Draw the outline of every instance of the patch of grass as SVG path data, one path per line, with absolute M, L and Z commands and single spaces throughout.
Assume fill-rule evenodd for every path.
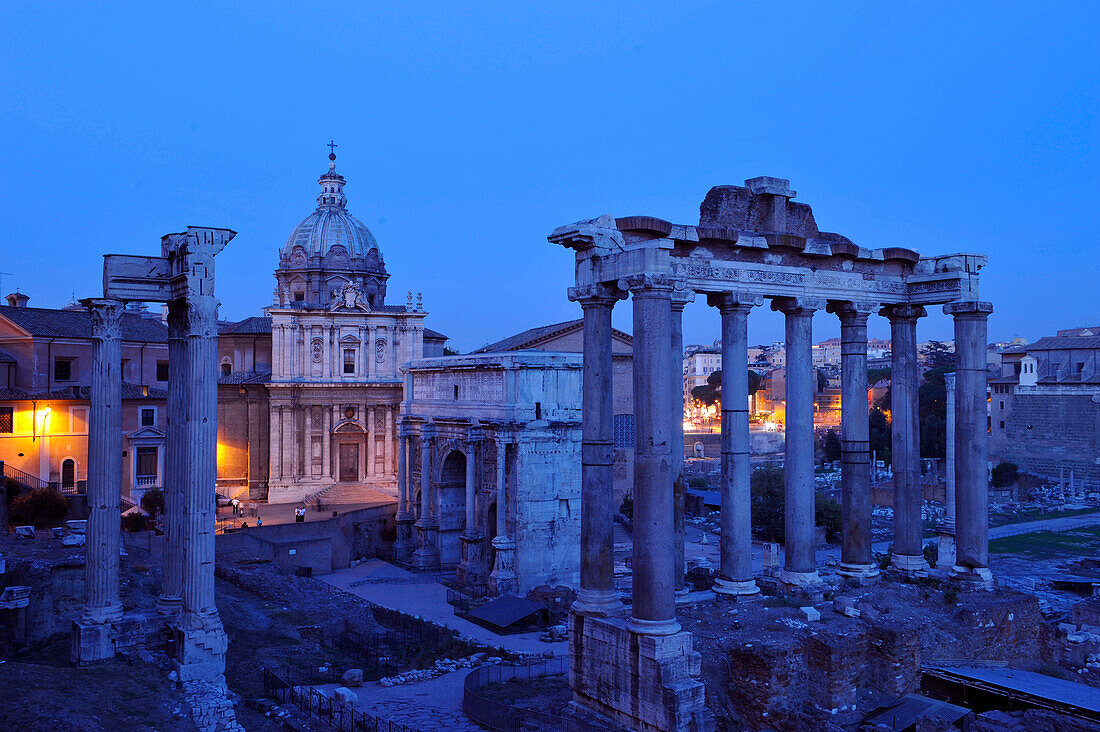
M 1042 531 L 995 539 L 989 542 L 990 553 L 1007 554 L 1026 554 L 1036 558 L 1047 559 L 1061 557 L 1091 556 L 1100 551 L 1100 525 L 1059 532 Z
M 1058 511 L 1044 512 L 1038 509 L 1032 509 L 1024 512 L 1004 513 L 993 514 L 990 518 L 991 527 L 1041 520 L 1076 516 L 1098 512 L 1096 508 L 1092 507 L 1083 508 L 1071 509 Z

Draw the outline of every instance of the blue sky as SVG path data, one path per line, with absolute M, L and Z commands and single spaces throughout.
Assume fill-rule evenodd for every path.
M 429 326 L 448 334 L 463 351 L 532 326 L 580 316 L 564 295 L 573 273 L 570 254 L 544 240 L 555 226 L 604 213 L 652 215 L 682 223 L 697 223 L 699 204 L 710 187 L 764 174 L 787 178 L 822 226 L 869 247 L 899 245 L 930 254 L 969 250 L 990 255 L 981 295 L 994 302 L 990 338 L 1039 337 L 1058 328 L 1100 323 L 1097 297 L 1100 179 L 1100 55 L 1095 38 L 1100 6 L 1092 3 L 540 3 L 364 3 L 58 4 L 6 2 L 0 10 L 0 218 L 0 266 L 5 294 L 18 285 L 34 305 L 50 307 L 99 292 L 102 253 L 155 253 L 162 234 L 193 224 L 227 226 L 241 233 L 219 258 L 218 290 L 227 319 L 257 314 L 271 299 L 278 247 L 313 207 L 330 137 L 336 139 L 350 210 L 375 232 L 391 274 L 390 302 L 404 302 L 406 290 L 423 291 Z M 687 342 L 711 341 L 718 333 L 718 315 L 699 301 L 685 312 Z M 763 342 L 782 338 L 781 316 L 761 310 L 751 318 L 750 339 Z M 950 338 L 950 319 L 935 311 L 919 326 L 921 338 Z M 815 340 L 839 333 L 833 315 L 815 317 Z M 628 302 L 616 308 L 616 326 L 630 329 Z M 870 334 L 886 336 L 886 322 L 874 317 Z

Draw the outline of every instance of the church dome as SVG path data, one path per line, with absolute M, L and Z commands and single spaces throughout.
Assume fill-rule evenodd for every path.
M 384 303 L 388 274 L 377 242 L 367 227 L 347 211 L 344 192 L 345 178 L 335 171 L 335 153 L 329 153 L 329 169 L 317 179 L 320 186 L 316 209 L 295 227 L 280 252 L 275 299 L 276 305 L 308 308 L 329 307 L 336 293 L 353 284 L 369 308 L 381 307 Z
M 317 199 L 318 205 L 314 212 L 297 225 L 288 238 L 282 252 L 284 256 L 291 257 L 297 249 L 307 257 L 326 256 L 336 247 L 341 247 L 349 258 L 365 258 L 371 250 L 376 250 L 378 259 L 383 258 L 373 235 L 365 225 L 347 211 L 343 187 L 346 180 L 335 171 L 335 162 L 330 160 L 329 171 L 319 177 L 321 191 Z

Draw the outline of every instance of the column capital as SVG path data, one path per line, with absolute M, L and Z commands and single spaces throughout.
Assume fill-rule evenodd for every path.
M 707 305 L 718 308 L 722 312 L 741 310 L 748 312 L 755 307 L 763 305 L 763 297 L 756 295 L 735 291 L 731 292 L 711 293 L 707 294 Z
M 478 425 L 473 425 L 468 430 L 466 440 L 472 445 L 481 442 L 485 437 L 484 430 Z
M 803 297 L 780 297 L 772 299 L 771 306 L 772 310 L 795 316 L 800 315 L 811 316 L 818 310 L 823 309 L 826 305 L 826 301 L 822 299 Z
M 92 319 L 93 331 L 93 338 L 102 339 L 121 339 L 121 317 L 125 309 L 123 303 L 119 300 L 99 298 L 82 299 L 80 303 L 86 307 Z
M 696 297 L 696 293 L 687 287 L 686 281 L 681 280 L 675 282 L 671 298 L 671 306 L 674 311 L 682 312 L 687 304 L 695 301 Z
M 990 302 L 982 301 L 968 301 L 962 302 L 948 303 L 943 306 L 943 313 L 958 318 L 986 318 L 993 312 L 993 307 Z
M 906 303 L 885 305 L 880 309 L 879 314 L 887 318 L 891 321 L 899 321 L 901 322 L 910 321 L 914 322 L 927 314 L 925 308 L 920 305 L 914 305 Z
M 400 438 L 406 438 L 410 436 L 414 433 L 409 424 L 404 421 L 400 421 L 397 427 L 397 436 Z
M 625 291 L 630 291 L 634 296 L 645 295 L 660 297 L 669 295 L 676 289 L 677 281 L 670 275 L 646 273 L 626 276 L 618 280 L 618 289 Z
M 423 440 L 430 440 L 437 436 L 438 433 L 438 429 L 436 425 L 432 423 L 426 423 L 421 426 L 420 435 Z
M 586 285 L 576 286 L 568 288 L 568 299 L 573 302 L 581 303 L 582 308 L 589 307 L 613 307 L 616 301 L 627 298 L 627 293 L 621 290 L 614 284 L 593 283 Z
M 879 304 L 873 301 L 852 301 L 830 300 L 826 308 L 827 312 L 837 315 L 842 324 L 866 324 L 869 317 L 878 308 Z

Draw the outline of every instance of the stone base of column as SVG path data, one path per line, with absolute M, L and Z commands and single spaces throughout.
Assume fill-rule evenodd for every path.
M 994 589 L 995 584 L 993 575 L 990 569 L 983 567 L 966 567 L 959 565 L 955 565 L 952 569 L 952 578 L 969 589 L 977 589 L 990 590 Z
M 407 512 L 397 514 L 396 521 L 397 525 L 396 534 L 396 540 L 393 547 L 394 557 L 400 561 L 408 561 L 416 549 L 416 542 L 414 538 L 414 526 L 415 520 L 412 514 Z
M 808 572 L 799 572 L 783 569 L 779 573 L 778 578 L 782 583 L 791 587 L 801 588 L 821 583 L 820 576 L 816 570 Z
M 938 540 L 937 545 L 938 553 L 936 567 L 942 570 L 950 570 L 955 566 L 956 560 L 956 545 L 954 531 L 952 526 L 950 532 L 942 525 L 938 529 Z
M 421 522 L 416 525 L 420 536 L 419 546 L 412 554 L 412 565 L 418 570 L 436 570 L 440 568 L 440 554 L 436 544 L 437 528 L 433 523 Z
M 683 631 L 667 635 L 638 635 L 621 619 L 596 617 L 572 613 L 570 617 L 570 684 L 573 694 L 573 708 L 582 716 L 594 714 L 630 729 L 645 732 L 712 732 L 716 726 L 715 719 L 706 706 L 705 687 L 700 679 L 701 655 L 693 650 L 693 635 Z
M 483 553 L 484 538 L 478 532 L 464 533 L 460 537 L 462 548 L 462 560 L 456 569 L 456 581 L 459 586 L 468 592 L 472 590 L 484 590 L 488 577 L 488 569 L 484 562 Z
M 908 555 L 895 553 L 891 555 L 891 568 L 898 571 L 906 573 L 910 573 L 926 571 L 931 568 L 923 555 Z
M 175 652 L 172 660 L 173 666 L 181 682 L 212 680 L 224 675 L 225 667 L 225 657 L 228 641 L 219 618 L 207 618 L 202 628 L 185 628 L 177 624 L 171 628 L 175 644 Z
M 681 631 L 681 626 L 675 618 L 660 620 L 652 620 L 636 618 L 632 616 L 626 622 L 627 629 L 636 634 L 650 636 L 668 636 L 676 634 Z
M 619 617 L 623 615 L 625 608 L 620 599 L 617 592 L 613 590 L 592 590 L 580 589 L 571 610 L 574 614 L 601 617 Z
M 838 566 L 837 573 L 842 576 L 859 579 L 868 579 L 880 576 L 880 571 L 876 565 L 872 563 L 867 563 L 863 564 L 840 562 Z
M 515 542 L 507 536 L 498 536 L 493 539 L 492 544 L 496 552 L 495 565 L 488 582 L 489 593 L 496 596 L 518 592 L 518 582 L 514 567 Z
M 71 637 L 71 661 L 77 665 L 85 665 L 112 659 L 116 654 L 115 641 L 117 633 L 114 624 L 110 622 L 98 623 L 89 622 L 82 619 L 74 619 Z
M 182 599 L 178 596 L 169 596 L 161 595 L 157 597 L 156 610 L 160 615 L 170 617 L 179 615 L 182 609 Z
M 729 580 L 719 577 L 715 581 L 712 591 L 717 594 L 731 596 L 749 596 L 759 594 L 760 590 L 754 579 L 739 581 Z

